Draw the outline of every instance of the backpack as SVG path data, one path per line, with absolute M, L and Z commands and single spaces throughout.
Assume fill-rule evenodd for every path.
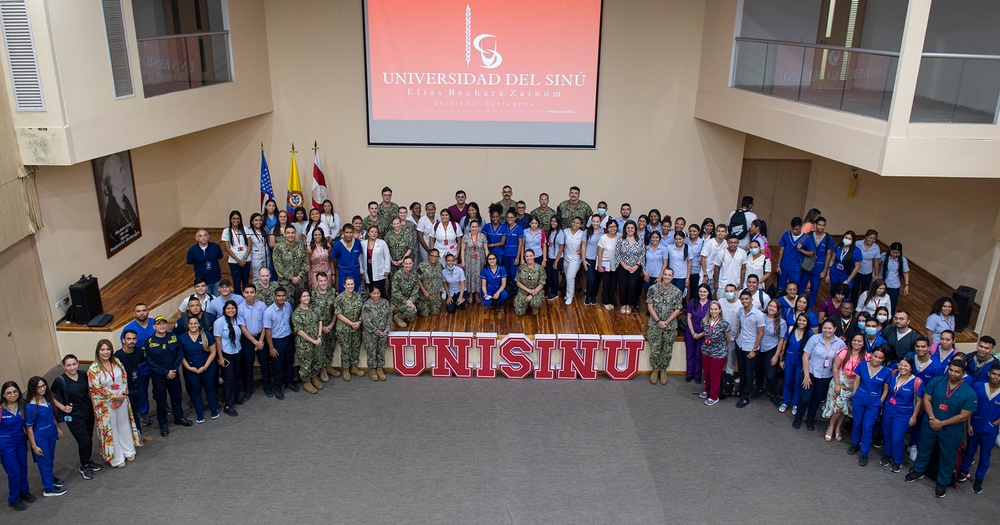
M 736 209 L 730 220 L 728 227 L 729 234 L 737 236 L 741 241 L 748 235 L 748 227 L 745 212 L 742 208 Z
M 719 399 L 724 399 L 735 394 L 735 383 L 733 375 L 729 373 L 724 372 L 721 377 L 721 385 Z

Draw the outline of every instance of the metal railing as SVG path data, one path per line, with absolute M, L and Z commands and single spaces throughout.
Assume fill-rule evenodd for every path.
M 885 120 L 888 116 L 898 61 L 898 53 L 876 50 L 860 49 L 836 46 L 737 37 L 735 41 L 735 58 L 731 86 L 736 88 L 794 101 Z
M 996 124 L 1000 99 L 1000 55 L 988 55 L 936 53 L 922 53 L 921 63 L 910 121 L 918 123 L 953 123 Z

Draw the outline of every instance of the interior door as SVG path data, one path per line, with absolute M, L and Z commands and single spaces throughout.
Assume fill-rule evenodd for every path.
M 817 33 L 817 43 L 826 45 L 851 48 L 859 47 L 861 42 L 862 27 L 867 0 L 822 0 Z M 813 79 L 810 84 L 811 89 L 841 89 L 846 79 L 849 89 L 852 82 L 851 75 L 846 74 L 851 70 L 851 53 L 838 50 L 816 50 L 813 60 Z

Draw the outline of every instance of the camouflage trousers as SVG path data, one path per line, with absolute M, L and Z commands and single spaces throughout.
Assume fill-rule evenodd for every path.
M 440 292 L 434 293 L 432 291 L 430 299 L 425 299 L 421 296 L 416 302 L 417 312 L 420 317 L 427 317 L 430 315 L 436 315 L 440 313 L 441 305 Z
M 385 366 L 385 354 L 388 348 L 387 338 L 380 337 L 376 334 L 365 332 L 362 338 L 366 353 L 367 361 L 367 365 L 368 369 L 381 368 Z
M 321 365 L 324 366 L 332 364 L 333 357 L 337 342 L 337 334 L 336 330 L 332 330 L 328 333 L 323 335 L 321 351 Z
M 357 366 L 359 362 L 359 357 L 361 341 L 361 335 L 360 330 L 348 330 L 344 331 L 338 331 L 337 335 L 337 339 L 340 345 L 341 353 L 341 364 L 342 368 L 347 369 L 353 366 Z
M 527 293 L 519 289 L 513 302 L 515 314 L 519 316 L 522 316 L 526 314 L 529 306 L 532 308 L 540 308 L 543 302 L 544 294 L 540 293 L 533 296 L 529 303 L 525 301 L 528 295 Z
M 404 303 L 394 305 L 395 311 L 395 315 L 398 315 L 404 322 L 408 323 L 413 321 L 416 315 L 417 311 L 416 307 L 411 307 L 407 306 L 404 301 Z M 419 304 L 419 299 L 418 301 L 414 304 Z
M 650 350 L 650 362 L 653 369 L 661 369 L 665 370 L 669 368 L 672 357 L 673 346 L 676 336 L 676 328 L 664 330 L 654 326 L 647 329 L 646 340 Z
M 296 336 L 295 343 L 295 351 L 300 365 L 299 372 L 300 378 L 304 381 L 311 379 L 319 374 L 320 368 L 325 365 L 322 358 L 322 350 L 321 346 L 315 345 L 300 337 Z

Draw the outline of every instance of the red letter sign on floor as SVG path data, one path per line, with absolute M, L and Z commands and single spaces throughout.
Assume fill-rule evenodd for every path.
M 595 367 L 595 353 L 599 345 L 600 340 L 598 336 L 590 335 L 582 335 L 578 337 L 559 338 L 559 346 L 562 351 L 562 365 L 558 372 L 558 379 L 574 379 L 578 376 L 584 380 L 597 380 L 597 371 Z
M 602 346 L 605 351 L 605 373 L 613 380 L 629 380 L 637 373 L 638 367 L 639 355 L 644 347 L 644 340 L 642 336 L 629 336 L 607 335 L 602 337 Z M 623 349 L 626 353 L 623 367 L 618 366 L 619 356 Z
M 509 379 L 523 379 L 532 373 L 532 365 L 531 354 L 533 347 L 530 340 L 523 334 L 510 334 L 503 339 L 500 343 L 500 354 L 502 362 L 499 367 L 500 372 Z
M 418 377 L 425 371 L 425 360 L 426 348 L 429 343 L 429 333 L 425 332 L 412 332 L 408 334 L 404 333 L 390 333 L 388 339 L 388 343 L 393 352 L 393 365 L 397 373 L 404 377 Z M 408 362 L 405 357 L 405 348 L 411 345 L 414 349 L 414 358 L 412 363 Z
M 552 362 L 551 355 L 556 346 L 556 339 L 554 335 L 548 334 L 538 334 L 535 338 L 535 347 L 537 350 L 537 366 L 534 375 L 534 379 L 543 380 L 550 380 L 555 378 L 554 371 L 551 364 Z
M 496 378 L 496 369 L 493 364 L 493 350 L 496 346 L 497 340 L 497 333 L 478 333 L 476 336 L 476 344 L 479 349 L 480 358 L 479 365 L 476 374 L 476 378 Z
M 465 378 L 472 378 L 472 372 L 468 364 L 468 351 L 472 343 L 472 334 L 451 334 L 434 332 L 431 337 L 431 344 L 435 351 L 435 362 L 430 374 L 435 377 L 450 377 L 453 373 L 456 377 Z

